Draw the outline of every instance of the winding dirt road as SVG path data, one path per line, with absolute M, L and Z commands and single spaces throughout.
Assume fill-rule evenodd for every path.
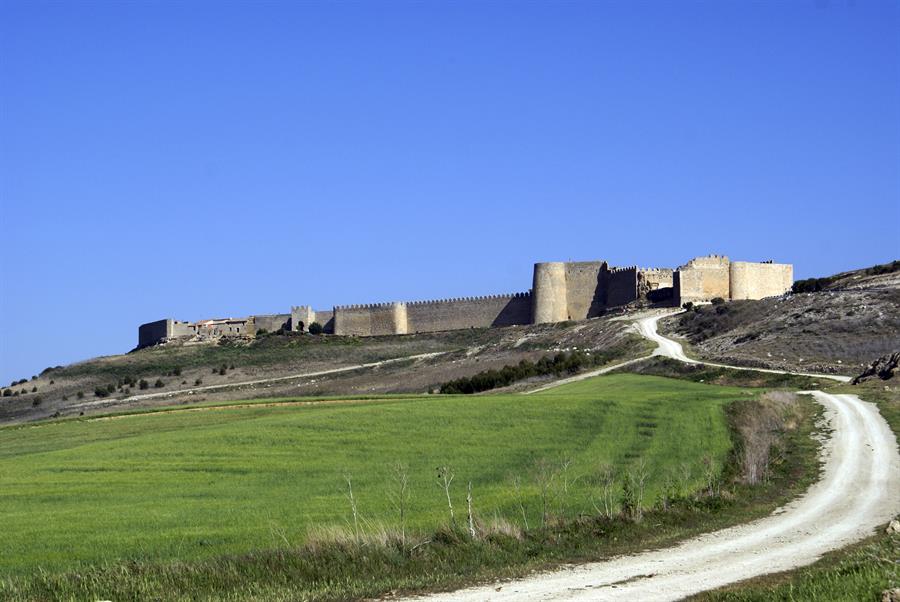
M 524 579 L 429 596 L 427 600 L 442 601 L 629 600 L 654 601 L 673 600 L 767 573 L 783 571 L 810 564 L 824 553 L 863 539 L 900 512 L 900 458 L 896 439 L 874 404 L 864 402 L 854 395 L 832 395 L 814 390 L 811 394 L 823 405 L 831 436 L 823 445 L 823 476 L 805 494 L 766 518 L 696 537 L 673 547 L 535 575 Z M 681 345 L 658 334 L 656 326 L 661 315 L 638 320 L 637 327 L 644 336 L 660 345 L 654 353 L 695 364 L 684 353 Z M 843 381 L 844 377 L 813 375 Z

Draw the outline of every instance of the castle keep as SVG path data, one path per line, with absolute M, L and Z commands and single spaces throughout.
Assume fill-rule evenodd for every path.
M 677 307 L 686 302 L 706 302 L 716 298 L 729 300 L 762 298 L 780 295 L 790 291 L 793 281 L 793 266 L 789 264 L 733 262 L 724 256 L 713 255 L 694 259 L 676 269 L 661 268 L 611 267 L 604 261 L 539 263 L 534 265 L 532 290 L 520 293 L 428 301 L 400 302 L 336 306 L 329 310 L 314 310 L 309 306 L 293 306 L 290 313 L 188 322 L 166 319 L 139 326 L 139 348 L 175 339 L 212 340 L 223 337 L 254 337 L 258 332 L 284 330 L 303 331 L 316 321 L 328 333 L 357 336 L 394 335 L 473 328 L 561 322 L 569 320 L 582 320 L 602 315 L 609 308 L 636 304 Z

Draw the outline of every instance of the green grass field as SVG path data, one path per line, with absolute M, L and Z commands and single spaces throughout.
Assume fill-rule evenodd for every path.
M 0 543 L 0 574 L 29 574 L 39 567 L 53 571 L 121 559 L 194 559 L 302 543 L 312 525 L 346 525 L 350 515 L 343 474 L 351 473 L 361 515 L 369 521 L 393 526 L 397 521 L 390 502 L 392 464 L 408 464 L 410 476 L 409 528 L 432 529 L 447 520 L 445 503 L 435 477 L 436 466 L 450 465 L 457 475 L 452 488 L 457 512 L 464 512 L 465 482 L 472 481 L 475 511 L 486 518 L 497 512 L 513 520 L 520 512 L 512 479 L 521 477 L 529 520 L 540 522 L 538 487 L 533 476 L 536 461 L 571 458 L 569 493 L 557 500 L 572 514 L 589 510 L 590 478 L 598 464 L 605 461 L 623 469 L 643 458 L 651 472 L 648 488 L 649 501 L 659 493 L 664 476 L 686 464 L 694 467 L 690 486 L 701 487 L 700 459 L 707 454 L 723 462 L 731 446 L 722 406 L 749 393 L 744 390 L 652 377 L 623 374 L 586 380 L 533 396 L 501 395 L 466 397 L 433 396 L 379 401 L 229 408 L 158 413 L 0 429 L 0 514 L 4 521 Z

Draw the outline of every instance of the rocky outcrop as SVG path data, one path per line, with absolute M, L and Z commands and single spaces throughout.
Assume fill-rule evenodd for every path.
M 894 353 L 880 357 L 873 362 L 859 375 L 852 380 L 852 384 L 857 384 L 870 378 L 877 377 L 883 380 L 887 380 L 893 377 L 897 373 L 900 368 L 900 352 L 894 352 Z

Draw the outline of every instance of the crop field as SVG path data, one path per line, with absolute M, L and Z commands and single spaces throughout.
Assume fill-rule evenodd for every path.
M 608 462 L 619 474 L 643 461 L 648 473 L 646 503 L 650 505 L 672 473 L 682 474 L 685 489 L 704 486 L 701 462 L 705 455 L 720 466 L 732 446 L 722 406 L 754 392 L 650 376 L 619 374 L 585 380 L 534 395 L 428 396 L 310 404 L 279 403 L 173 411 L 56 422 L 0 429 L 0 575 L 30 574 L 39 568 L 54 571 L 125 559 L 195 559 L 303 543 L 311 528 L 349 524 L 351 515 L 346 478 L 349 474 L 363 526 L 398 525 L 396 467 L 402 465 L 409 481 L 404 523 L 411 530 L 431 529 L 448 521 L 447 501 L 436 477 L 439 466 L 449 466 L 455 475 L 450 491 L 457 516 L 465 516 L 466 483 L 471 482 L 474 510 L 481 517 L 499 516 L 541 523 L 541 466 L 569 467 L 556 470 L 552 503 L 570 515 L 590 511 L 597 467 Z

